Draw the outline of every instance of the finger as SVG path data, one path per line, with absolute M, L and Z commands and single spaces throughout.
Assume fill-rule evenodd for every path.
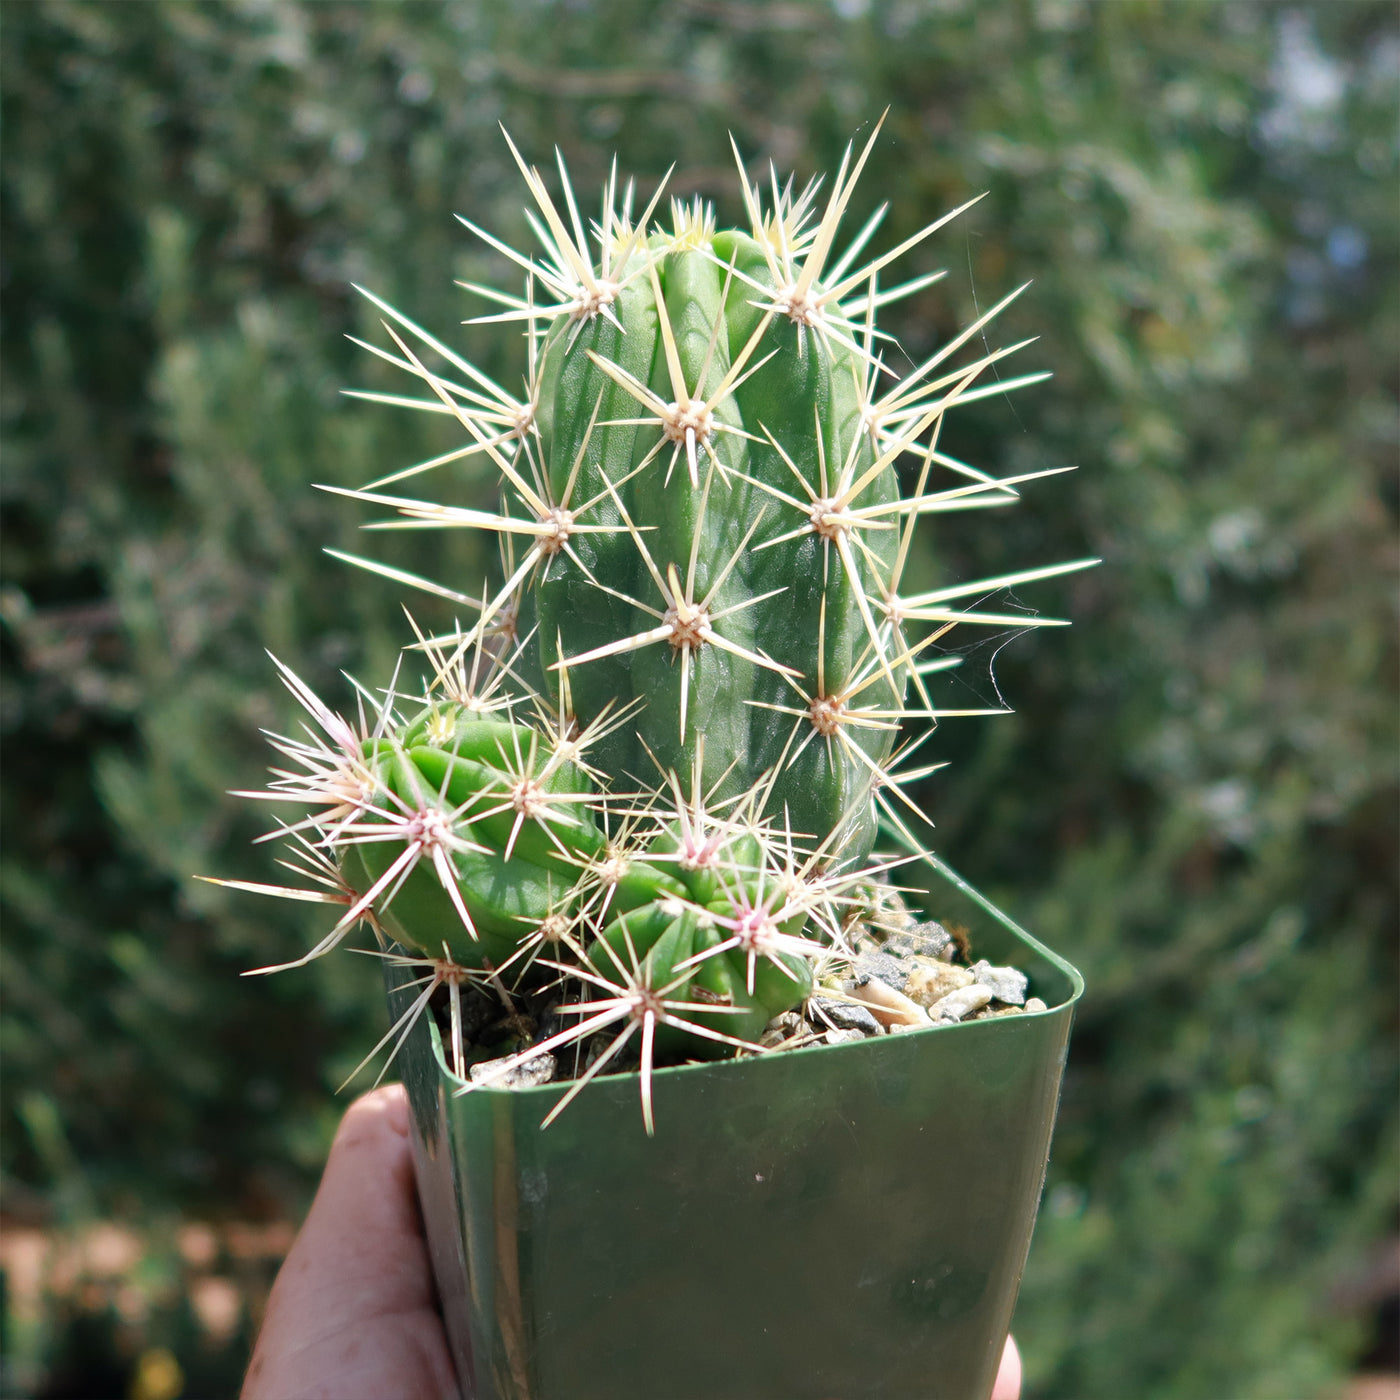
M 337 1133 L 315 1201 L 274 1286 L 243 1394 L 245 1400 L 286 1400 L 287 1396 L 377 1400 L 400 1393 L 456 1395 L 440 1322 L 434 1313 L 429 1266 L 416 1204 L 406 1102 L 402 1087 L 394 1084 L 364 1096 L 349 1108 Z
M 1019 1400 L 1022 1380 L 1022 1368 L 1018 1350 L 1013 1339 L 1008 1335 L 999 1369 L 990 1400 Z
M 316 1198 L 283 1271 L 298 1295 L 313 1291 L 345 1300 L 351 1291 L 366 1294 L 382 1307 L 411 1308 L 430 1301 L 421 1228 L 415 1196 L 406 1099 L 401 1085 L 392 1085 L 363 1096 L 348 1109 L 336 1134 Z

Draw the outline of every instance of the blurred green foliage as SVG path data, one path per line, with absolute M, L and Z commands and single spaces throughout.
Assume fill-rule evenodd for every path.
M 338 398 L 340 387 L 392 384 L 344 335 L 374 336 L 375 315 L 348 287 L 362 281 L 513 382 L 508 335 L 457 323 L 482 310 L 451 279 L 498 281 L 510 270 L 452 214 L 524 241 L 523 194 L 497 122 L 542 166 L 557 142 L 581 191 L 597 188 L 613 154 L 648 187 L 674 160 L 676 193 L 703 192 L 739 218 L 726 137 L 801 174 L 832 168 L 846 139 L 891 106 L 854 214 L 891 199 L 884 247 L 981 188 L 991 195 L 930 251 L 951 273 L 892 318 L 913 358 L 1028 276 L 1037 284 L 1004 318 L 1001 341 L 1040 334 L 1018 367 L 1054 369 L 1050 385 L 971 407 L 946 429 L 945 449 L 1006 473 L 1075 461 L 1079 474 L 1034 486 L 1018 512 L 952 518 L 928 574 L 947 581 L 1095 552 L 1106 565 L 1021 600 L 1077 623 L 972 653 L 966 693 L 1009 700 L 1015 717 L 948 725 L 927 791 L 941 853 L 1087 973 L 1050 1182 L 1016 1325 L 1038 1397 L 1298 1397 L 1321 1393 L 1364 1341 L 1327 1299 L 1369 1244 L 1396 1225 L 1396 648 L 1393 604 L 1397 434 L 1396 113 L 1400 34 L 1393 5 L 930 0 L 323 3 L 38 1 L 8 7 L 0 59 L 3 105 L 4 736 L 4 1207 L 61 1224 L 94 1215 L 272 1215 L 300 1207 L 342 1103 L 331 1092 L 378 1031 L 378 975 L 352 960 L 254 983 L 237 974 L 305 947 L 314 930 L 293 910 L 191 883 L 192 872 L 273 879 L 257 812 L 225 790 L 258 785 L 269 757 L 257 731 L 294 722 L 264 647 L 344 702 L 341 668 L 380 684 L 406 634 L 394 587 L 324 558 L 323 547 L 354 551 L 357 516 L 311 483 L 355 485 L 442 448 L 442 424 Z M 474 588 L 485 565 L 468 543 L 414 540 L 414 566 Z

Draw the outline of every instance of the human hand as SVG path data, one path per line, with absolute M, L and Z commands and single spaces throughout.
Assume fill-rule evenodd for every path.
M 432 1282 L 414 1183 L 407 1100 L 401 1085 L 389 1085 L 361 1097 L 347 1111 L 334 1140 L 316 1199 L 274 1285 L 242 1393 L 242 1400 L 455 1400 L 459 1394 L 442 1323 L 435 1309 Z M 1022 1368 L 1013 1342 L 1008 1339 L 991 1400 L 1018 1400 Z
M 347 1111 L 338 1130 L 311 1210 L 277 1277 L 242 1391 L 242 1400 L 456 1400 L 459 1395 L 443 1325 L 437 1313 L 414 1181 L 407 1099 L 401 1085 L 389 1085 L 359 1098 Z

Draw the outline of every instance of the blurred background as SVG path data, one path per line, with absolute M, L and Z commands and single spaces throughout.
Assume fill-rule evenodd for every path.
M 170 1400 L 234 1392 L 262 1299 L 347 1100 L 334 1090 L 383 1028 L 378 970 L 352 957 L 257 982 L 238 973 L 300 953 L 316 929 L 302 910 L 193 883 L 192 873 L 276 879 L 258 811 L 226 791 L 261 786 L 270 755 L 258 730 L 295 722 L 264 647 L 343 703 L 343 670 L 380 684 L 407 635 L 395 587 L 326 558 L 325 547 L 360 552 L 360 511 L 310 484 L 358 485 L 452 443 L 439 422 L 341 397 L 343 386 L 403 388 L 345 336 L 378 337 L 376 314 L 348 285 L 363 282 L 513 385 L 523 363 L 516 336 L 458 322 L 489 309 L 452 283 L 518 279 L 453 213 L 527 246 L 523 191 L 497 123 L 542 167 L 559 145 L 589 206 L 614 153 L 646 194 L 674 161 L 673 192 L 701 192 L 741 219 L 728 141 L 806 179 L 890 107 L 848 227 L 890 199 L 879 251 L 982 189 L 990 196 L 903 264 L 949 274 L 888 317 L 915 359 L 1028 277 L 995 342 L 1040 336 L 1011 372 L 1053 369 L 1051 382 L 967 408 L 945 431 L 944 448 L 1002 474 L 1076 462 L 1079 472 L 1031 486 L 1017 511 L 942 517 L 925 570 L 948 582 L 1094 553 L 1104 566 L 1003 600 L 1074 618 L 1074 627 L 988 641 L 966 667 L 969 697 L 1004 695 L 1015 716 L 946 724 L 936 755 L 952 762 L 924 790 L 940 853 L 1086 974 L 1054 1155 L 1018 1314 L 1029 1396 L 1075 1400 L 1284 1400 L 1363 1393 L 1356 1373 L 1394 1374 L 1397 1325 L 1396 939 L 1397 85 L 1400 27 L 1393 4 L 925 0 L 548 0 L 355 3 L 28 0 L 6 6 L 3 33 L 3 860 L 3 1394 Z M 417 541 L 416 565 L 472 589 L 486 566 L 468 543 Z

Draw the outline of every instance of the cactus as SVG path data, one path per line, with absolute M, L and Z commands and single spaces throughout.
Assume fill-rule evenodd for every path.
M 931 770 L 908 763 L 944 714 L 932 700 L 928 676 L 956 660 L 929 650 L 955 626 L 1054 625 L 1058 620 L 960 607 L 961 600 L 1087 565 L 1083 560 L 919 594 L 901 592 L 902 573 L 925 515 L 1014 502 L 1026 476 L 999 480 L 938 450 L 940 426 L 950 408 L 1046 377 L 985 378 L 1017 345 L 989 351 L 983 331 L 1020 288 L 900 379 L 876 310 L 937 280 L 933 273 L 881 291 L 879 274 L 969 205 L 857 267 L 885 212 L 879 209 L 838 256 L 837 235 L 875 134 L 856 159 L 850 147 L 822 206 L 817 184 L 758 186 L 739 168 L 748 229 L 717 232 L 707 205 L 673 201 L 667 228 L 656 222 L 661 190 L 634 219 L 634 191 L 609 178 L 598 223 L 586 232 L 561 158 L 562 205 L 510 144 L 536 207 L 528 215 L 543 251 L 532 258 L 462 221 L 525 274 L 522 295 L 471 285 L 494 309 L 478 319 L 523 326 L 530 361 L 519 399 L 372 293 L 393 349 L 364 345 L 417 380 L 419 396 L 358 395 L 453 417 L 465 434 L 459 449 L 344 495 L 395 512 L 390 526 L 490 531 L 499 539 L 504 579 L 480 597 L 364 559 L 342 556 L 390 579 L 472 607 L 475 619 L 446 635 L 416 635 L 399 669 L 426 669 L 420 693 L 394 682 L 383 697 L 364 690 L 354 723 L 333 713 L 285 666 L 281 672 L 320 730 L 274 741 L 290 763 L 259 797 L 302 804 L 311 814 L 281 827 L 314 888 L 241 886 L 340 906 L 335 928 L 293 967 L 328 951 L 361 923 L 423 972 L 423 992 L 378 1048 L 399 1042 L 439 987 L 447 986 L 456 1071 L 477 1056 L 462 1034 L 462 989 L 492 994 L 515 1031 L 482 1083 L 574 1044 L 594 1047 L 564 1102 L 633 1047 L 649 1131 L 653 1064 L 752 1050 L 774 1016 L 800 1004 L 850 951 L 849 932 L 897 899 L 884 877 L 896 860 L 871 858 L 881 827 L 906 854 L 921 851 L 904 783 Z M 476 483 L 495 475 L 496 499 L 471 508 L 402 495 L 405 480 L 457 470 Z

